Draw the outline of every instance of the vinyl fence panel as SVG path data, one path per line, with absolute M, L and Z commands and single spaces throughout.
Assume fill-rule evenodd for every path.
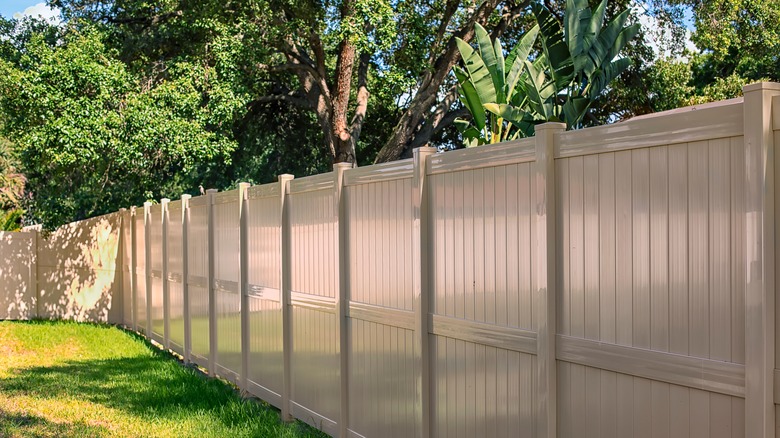
M 214 237 L 215 273 L 213 284 L 216 302 L 217 356 L 217 373 L 229 378 L 237 383 L 241 367 L 241 340 L 239 274 L 239 196 L 237 190 L 215 194 L 214 201 L 214 223 L 215 233 Z
M 247 195 L 248 223 L 248 278 L 249 325 L 250 329 L 248 382 L 250 391 L 280 408 L 283 389 L 284 371 L 282 325 L 281 284 L 282 198 L 282 183 L 273 183 L 249 188 Z
M 344 178 L 344 219 L 347 223 L 349 316 L 348 323 L 349 400 L 364 400 L 364 403 L 350 403 L 349 430 L 364 436 L 414 436 L 419 427 L 415 410 L 416 398 L 416 382 L 419 372 L 414 353 L 414 315 L 412 235 L 412 189 L 413 165 L 410 159 L 371 167 L 346 170 Z
M 340 404 L 339 343 L 335 304 L 335 299 L 338 287 L 336 272 L 338 251 L 338 234 L 337 211 L 333 172 L 291 181 L 289 187 L 289 207 L 291 262 L 290 267 L 291 281 L 292 367 L 291 371 L 292 385 L 292 414 L 305 421 L 320 425 L 333 433 L 340 415 Z
M 532 287 L 533 183 L 534 142 L 522 141 L 501 146 L 503 161 L 497 162 L 480 160 L 485 151 L 474 150 L 433 158 L 428 168 L 431 217 L 429 224 L 433 264 L 431 276 L 432 390 L 433 410 L 432 435 L 439 436 L 536 436 L 534 416 L 535 409 L 536 337 L 533 331 L 534 309 Z
M 154 204 L 149 208 L 150 218 L 149 227 L 150 243 L 150 260 L 147 261 L 151 267 L 149 279 L 150 291 L 150 301 L 149 305 L 151 310 L 150 316 L 151 322 L 151 338 L 164 345 L 165 328 L 164 300 L 163 265 L 163 208 L 162 204 Z
M 167 269 L 166 282 L 167 282 L 169 301 L 168 315 L 169 333 L 169 346 L 173 350 L 184 357 L 185 335 L 183 284 L 183 254 L 182 250 L 183 238 L 182 230 L 183 218 L 182 200 L 168 202 L 167 211 Z
M 188 248 L 188 275 L 187 279 L 189 294 L 192 357 L 194 362 L 205 367 L 209 365 L 210 349 L 209 295 L 208 288 L 208 256 L 209 252 L 208 241 L 209 199 L 208 195 L 190 198 L 188 212 L 188 232 L 187 236 Z

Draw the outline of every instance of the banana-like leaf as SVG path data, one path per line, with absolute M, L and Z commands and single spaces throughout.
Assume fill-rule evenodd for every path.
M 581 61 L 583 66 L 582 71 L 588 76 L 601 67 L 601 65 L 612 60 L 609 56 L 614 46 L 616 41 L 623 30 L 626 21 L 628 17 L 629 10 L 625 10 L 611 21 L 607 25 L 599 34 L 587 53 L 586 58 Z
M 606 59 L 610 61 L 616 58 L 618 55 L 633 38 L 637 35 L 640 30 L 640 23 L 636 23 L 623 29 L 618 36 L 608 54 Z
M 497 102 L 506 102 L 508 96 L 506 93 L 505 58 L 504 60 L 503 50 L 500 39 L 496 38 L 493 45 L 496 56 L 496 64 L 494 69 L 496 73 L 494 77 L 494 81 L 497 97 Z
M 597 70 L 591 77 L 591 82 L 589 94 L 590 101 L 593 101 L 598 98 L 611 82 L 615 79 L 623 72 L 630 67 L 631 63 L 630 58 L 621 58 L 604 65 L 602 69 Z
M 487 31 L 479 23 L 475 23 L 475 33 L 481 59 L 484 64 L 487 68 L 493 82 L 496 99 L 493 101 L 504 101 L 504 74 L 499 69 L 503 70 L 503 56 L 500 50 L 496 50 Z M 502 59 L 499 62 L 499 54 Z
M 489 104 L 485 106 L 488 111 L 503 119 L 521 131 L 521 136 L 526 137 L 533 135 L 534 129 L 533 130 L 534 125 L 545 122 L 543 121 L 545 120 L 536 118 L 531 114 L 513 106 L 504 104 Z
M 513 101 L 516 87 L 518 80 L 525 70 L 524 63 L 527 59 L 533 47 L 535 41 L 539 32 L 539 26 L 536 25 L 526 33 L 512 50 L 506 59 L 505 66 L 505 71 L 507 71 L 506 83 L 507 87 L 506 91 L 507 101 Z
M 568 128 L 576 127 L 580 124 L 590 106 L 591 102 L 587 97 L 574 97 L 567 100 L 563 106 L 563 115 Z
M 606 13 L 607 1 L 609 0 L 603 0 L 592 13 L 592 18 L 590 24 L 590 29 L 588 33 L 589 35 L 593 35 L 593 40 L 589 41 L 586 46 L 586 50 L 588 50 L 598 36 L 601 31 L 604 21 Z
M 566 0 L 566 7 L 564 15 L 565 29 L 564 35 L 567 46 L 572 57 L 576 57 L 587 50 L 585 43 L 593 38 L 587 35 L 591 30 L 592 13 L 587 0 Z
M 461 69 L 456 66 L 453 70 L 459 82 L 459 89 L 461 100 L 472 115 L 475 124 L 479 130 L 483 130 L 486 122 L 486 114 L 474 85 L 466 73 Z
M 459 38 L 456 38 L 456 43 L 463 59 L 470 80 L 479 97 L 479 99 L 482 104 L 496 101 L 496 92 L 491 75 L 483 60 L 477 52 L 473 50 L 469 44 Z
M 568 48 L 564 40 L 563 31 L 558 21 L 548 9 L 541 4 L 535 3 L 531 6 L 540 28 L 540 37 L 542 41 L 543 51 L 549 62 L 551 76 L 556 90 L 559 91 L 565 89 L 570 83 L 574 75 L 574 64 Z
M 527 93 L 530 107 L 546 120 L 553 116 L 552 103 L 550 97 L 557 93 L 553 90 L 552 81 L 547 81 L 543 70 L 538 68 L 532 63 L 526 60 L 525 65 L 528 72 L 528 76 L 524 76 L 525 80 L 524 87 Z

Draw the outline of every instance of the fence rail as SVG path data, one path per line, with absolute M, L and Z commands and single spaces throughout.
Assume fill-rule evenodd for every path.
M 745 87 L 745 98 L 678 110 L 602 127 L 566 132 L 561 124 L 540 125 L 533 139 L 440 154 L 429 148 L 416 149 L 413 159 L 354 169 L 338 164 L 331 173 L 297 179 L 283 174 L 276 183 L 160 202 L 61 227 L 45 240 L 34 233 L 0 234 L 0 318 L 58 317 L 119 323 L 136 330 L 281 409 L 283 419 L 299 418 L 335 436 L 722 437 L 777 437 L 776 416 L 780 414 L 780 351 L 776 329 L 776 206 L 775 166 L 780 165 L 780 84 L 761 83 Z

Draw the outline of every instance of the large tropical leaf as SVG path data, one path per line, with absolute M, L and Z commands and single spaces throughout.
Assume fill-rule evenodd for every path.
M 505 120 L 512 126 L 519 130 L 522 137 L 528 137 L 533 135 L 534 131 L 534 126 L 545 121 L 544 119 L 536 118 L 532 114 L 510 105 L 502 104 L 489 104 L 485 106 L 488 111 Z
M 614 56 L 613 54 L 611 59 L 609 54 L 613 53 L 613 48 L 624 27 L 629 11 L 625 10 L 604 27 L 586 54 L 580 56 L 585 56 L 581 62 L 583 72 L 589 77 L 595 70 L 600 68 L 603 63 L 611 61 Z
M 506 81 L 506 91 L 507 101 L 514 101 L 514 94 L 518 80 L 524 71 L 524 63 L 527 59 L 533 47 L 539 32 L 539 26 L 536 25 L 526 33 L 508 55 L 505 64 L 505 71 L 507 72 Z
M 590 78 L 591 81 L 589 95 L 591 101 L 597 99 L 610 83 L 615 79 L 623 72 L 630 67 L 632 61 L 628 58 L 621 58 L 604 65 L 602 69 L 597 70 Z
M 479 97 L 481 103 L 490 103 L 496 101 L 496 92 L 491 75 L 485 63 L 478 53 L 471 48 L 471 46 L 460 38 L 456 38 L 456 43 L 463 59 L 469 77 Z
M 484 129 L 486 120 L 486 114 L 474 85 L 470 80 L 466 72 L 456 66 L 453 70 L 459 83 L 459 89 L 461 101 L 472 115 L 476 126 L 480 131 Z
M 590 106 L 591 102 L 588 98 L 579 96 L 581 97 L 574 97 L 567 100 L 563 106 L 563 118 L 569 128 L 578 127 Z
M 611 61 L 616 58 L 626 45 L 639 33 L 640 29 L 640 23 L 636 23 L 623 29 L 618 36 L 612 46 L 608 54 L 606 59 Z
M 525 81 L 524 86 L 527 94 L 529 105 L 533 111 L 537 113 L 543 118 L 548 120 L 554 115 L 551 97 L 556 94 L 552 81 L 548 81 L 543 69 L 539 68 L 533 63 L 526 60 L 525 65 L 528 75 L 523 77 Z M 536 63 L 543 64 L 538 58 Z
M 484 64 L 487 68 L 493 82 L 496 98 L 494 101 L 504 101 L 504 90 L 503 57 L 500 47 L 500 42 L 496 41 L 499 45 L 498 50 L 494 45 L 487 31 L 479 23 L 475 23 L 475 33 L 481 59 Z M 501 59 L 499 62 L 499 55 Z
M 586 43 L 594 38 L 588 38 L 588 34 L 591 30 L 592 13 L 587 0 L 567 0 L 564 15 L 565 28 L 564 35 L 565 41 L 572 57 L 575 57 L 587 50 Z
M 551 76 L 556 90 L 559 91 L 565 89 L 570 83 L 574 75 L 574 64 L 568 48 L 564 40 L 563 31 L 560 24 L 550 11 L 545 7 L 535 2 L 532 7 L 535 16 L 540 28 L 540 38 L 542 42 L 543 51 L 549 63 Z

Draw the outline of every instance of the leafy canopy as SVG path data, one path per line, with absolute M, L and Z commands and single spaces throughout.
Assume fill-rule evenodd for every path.
M 621 12 L 604 25 L 608 0 L 604 0 L 592 11 L 587 0 L 567 0 L 562 24 L 546 6 L 537 3 L 532 6 L 537 25 L 524 35 L 505 60 L 500 40 L 491 41 L 487 31 L 477 24 L 475 28 L 478 52 L 463 40 L 456 40 L 466 68 L 454 67 L 454 73 L 458 80 L 461 101 L 472 116 L 472 122 L 461 120 L 456 122 L 467 147 L 533 135 L 535 124 L 551 121 L 565 122 L 569 129 L 579 127 L 591 106 L 607 91 L 609 84 L 631 65 L 631 59 L 618 56 L 639 31 L 639 24 L 626 25 L 629 15 L 628 9 Z M 541 47 L 540 53 L 531 53 L 537 34 Z

